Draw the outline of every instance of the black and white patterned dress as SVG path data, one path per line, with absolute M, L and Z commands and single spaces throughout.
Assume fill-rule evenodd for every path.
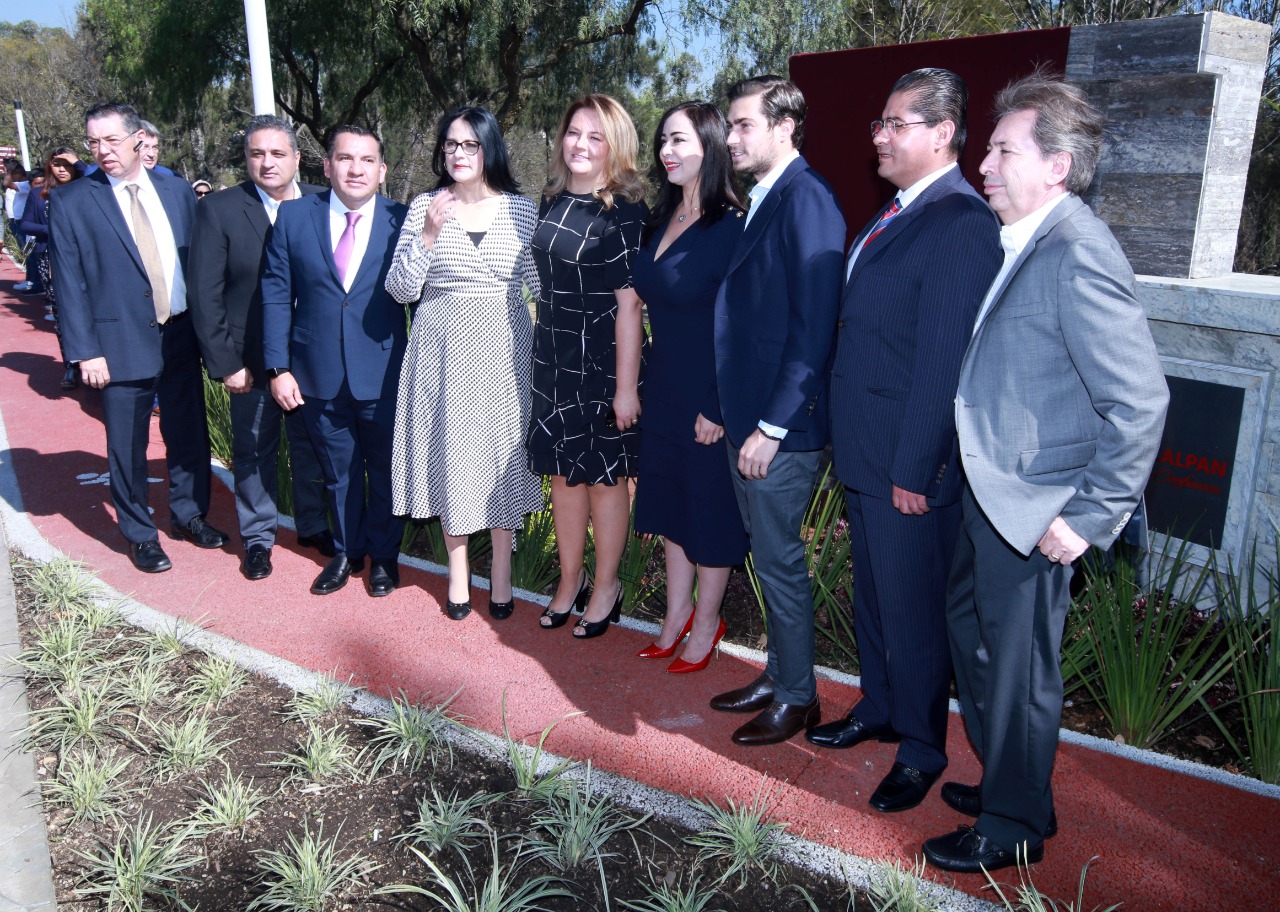
M 521 285 L 526 283 L 536 297 L 540 285 L 528 249 L 537 218 L 533 202 L 515 194 L 503 194 L 491 225 L 477 244 L 454 218 L 444 224 L 430 252 L 422 243 L 421 234 L 433 192 L 415 198 L 403 226 L 385 288 L 403 304 L 418 300 L 398 389 L 392 460 L 393 512 L 421 519 L 439 515 L 446 533 L 460 536 L 488 528 L 521 529 L 524 515 L 542 507 L 541 482 L 525 465 L 522 443 L 529 418 L 532 326 Z
M 635 476 L 639 437 L 637 429 L 621 431 L 613 424 L 612 403 L 616 389 L 616 289 L 631 288 L 631 265 L 639 248 L 643 223 L 649 211 L 643 202 L 631 203 L 616 197 L 610 210 L 595 196 L 563 193 L 543 203 L 531 248 L 541 282 L 533 359 L 533 416 L 528 435 L 529 467 L 536 473 L 563 476 L 569 484 L 616 484 L 619 478 Z

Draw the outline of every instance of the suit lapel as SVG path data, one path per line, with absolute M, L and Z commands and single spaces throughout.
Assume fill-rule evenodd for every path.
M 390 237 L 392 230 L 390 213 L 383 197 L 378 196 L 373 214 L 369 241 L 352 283 L 352 289 L 372 275 L 375 279 L 380 274 L 382 262 L 377 253 L 387 249 L 391 241 Z
M 749 258 L 752 250 L 766 232 L 768 223 L 780 204 L 782 192 L 796 175 L 809 167 L 803 156 L 798 156 L 788 166 L 757 205 L 758 209 L 750 215 L 750 221 L 737 245 L 726 273 L 731 273 Z
M 145 269 L 135 242 L 116 199 L 110 183 L 105 174 L 99 171 L 87 178 L 94 181 L 94 189 L 93 198 L 102 210 L 108 222 L 117 234 L 123 246 L 141 273 L 145 274 Z M 98 179 L 99 174 L 103 175 Z
M 1021 252 L 995 293 L 992 305 L 983 320 L 983 326 L 991 319 L 1002 304 L 1004 294 L 1014 278 L 1030 256 L 1039 242 L 1050 233 L 1057 224 L 1083 206 L 1082 201 L 1077 197 L 1061 201 L 1037 228 L 1030 241 Z
M 180 249 L 184 247 L 183 239 L 190 235 L 186 228 L 186 214 L 181 200 L 175 191 L 175 187 L 168 182 L 159 182 L 152 178 L 152 185 L 159 197 L 169 221 L 170 230 L 174 238 L 176 248 Z
M 256 187 L 251 181 L 241 185 L 245 192 L 242 200 L 244 213 L 259 242 L 265 242 L 266 234 L 271 224 Z
M 327 263 L 330 275 L 333 281 L 341 288 L 343 283 L 337 272 L 334 260 L 330 226 L 330 195 L 332 191 L 318 195 L 318 201 L 313 207 L 312 219 L 319 243 L 323 260 Z

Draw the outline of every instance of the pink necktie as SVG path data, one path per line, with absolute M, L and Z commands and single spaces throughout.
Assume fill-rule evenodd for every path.
M 886 227 L 888 223 L 902 208 L 899 204 L 898 199 L 895 197 L 891 206 L 882 216 L 878 224 L 867 237 L 863 244 L 864 249 Z
M 347 225 L 334 251 L 334 260 L 340 281 L 345 287 L 347 270 L 350 262 L 355 240 L 355 225 L 361 216 L 359 212 L 350 211 L 346 213 Z

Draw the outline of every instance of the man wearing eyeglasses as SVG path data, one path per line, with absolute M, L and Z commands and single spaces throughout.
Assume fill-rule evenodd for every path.
M 870 125 L 879 174 L 898 189 L 892 201 L 872 218 L 853 243 L 846 261 L 846 280 L 830 384 L 835 467 L 846 489 L 854 580 L 854 618 L 861 668 L 861 700 L 842 718 L 808 730 L 807 740 L 826 748 L 849 748 L 868 740 L 899 742 L 895 761 L 869 800 L 881 812 L 905 811 L 920 804 L 944 768 L 951 662 L 945 619 L 946 585 L 960 520 L 960 492 L 953 401 L 961 362 L 980 302 L 1002 262 L 997 218 L 961 174 L 957 162 L 966 141 L 967 86 L 957 74 L 932 67 L 911 72 L 896 81 L 880 118 Z
M 85 112 L 87 145 L 100 169 L 53 191 L 49 199 L 49 215 L 53 271 L 58 278 L 58 303 L 67 360 L 78 362 L 85 385 L 102 391 L 112 501 L 135 568 L 147 573 L 171 568 L 147 506 L 147 447 L 153 398 L 158 396 L 161 408 L 160 429 L 165 444 L 172 536 L 204 548 L 221 548 L 229 538 L 204 521 L 210 502 L 210 455 L 198 345 L 187 310 L 185 269 L 196 198 L 180 178 L 148 172 L 141 159 L 143 135 L 137 111 L 128 104 L 103 103 Z
M 272 396 L 262 357 L 262 298 L 259 284 L 265 260 L 265 247 L 281 206 L 306 195 L 321 193 L 321 187 L 298 184 L 296 177 L 300 156 L 293 126 L 275 115 L 258 115 L 249 122 L 244 138 L 248 181 L 210 196 L 196 208 L 189 282 L 193 322 L 209 375 L 221 381 L 229 394 L 237 512 L 243 549 L 241 572 L 250 580 L 264 579 L 272 572 L 271 553 L 277 534 L 277 462 L 282 420 L 287 434 L 292 474 L 292 490 L 298 542 L 332 558 L 335 554 L 325 509 L 322 473 L 299 410 L 285 414 Z

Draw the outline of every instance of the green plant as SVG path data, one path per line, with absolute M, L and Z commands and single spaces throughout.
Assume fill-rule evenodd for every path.
M 548 800 L 562 790 L 572 786 L 563 776 L 573 766 L 573 761 L 568 759 L 563 760 L 542 772 L 544 747 L 545 742 L 555 727 L 562 722 L 575 716 L 583 715 L 585 711 L 575 711 L 567 714 L 543 729 L 535 747 L 530 751 L 525 744 L 514 739 L 508 726 L 505 708 L 505 689 L 500 703 L 505 745 L 518 792 L 521 796 L 541 800 Z
M 1224 634 L 1199 615 L 1196 607 L 1204 591 L 1209 569 L 1194 570 L 1186 559 L 1185 541 L 1170 560 L 1166 551 L 1153 571 L 1151 585 L 1146 592 L 1137 583 L 1135 569 L 1128 560 L 1118 560 L 1108 572 L 1092 564 L 1085 566 L 1086 589 L 1077 606 L 1097 663 L 1096 674 L 1084 678 L 1084 685 L 1103 713 L 1118 740 L 1145 749 L 1160 740 L 1180 717 L 1197 703 L 1229 670 L 1230 656 L 1219 648 Z
M 512 578 L 514 585 L 532 592 L 544 592 L 559 580 L 560 572 L 553 517 L 550 505 L 550 481 L 544 477 L 542 485 L 543 495 L 543 508 L 526 517 L 523 528 L 515 532 L 516 549 L 512 556 Z
M 448 709 L 458 692 L 438 706 L 423 706 L 410 703 L 402 690 L 400 698 L 391 700 L 390 711 L 386 717 L 358 720 L 357 724 L 369 727 L 374 730 L 368 749 L 372 756 L 370 776 L 377 776 L 385 764 L 390 764 L 393 770 L 416 771 L 429 762 L 435 764 L 440 756 L 448 756 L 452 762 L 452 747 L 447 736 L 458 722 Z
M 222 382 L 213 380 L 204 374 L 204 397 L 211 451 L 212 455 L 227 467 L 232 467 L 234 463 L 233 457 L 232 434 L 230 414 L 230 394 Z
M 128 757 L 120 758 L 111 753 L 101 755 L 95 750 L 71 752 L 63 756 L 55 779 L 44 784 L 42 791 L 45 798 L 55 804 L 67 807 L 73 813 L 69 823 L 73 825 L 83 820 L 104 823 L 120 814 L 119 806 L 130 797 L 131 790 L 121 781 L 131 762 Z
M 500 856 L 498 835 L 490 832 L 492 861 L 487 878 L 478 882 L 470 862 L 464 857 L 469 887 L 456 880 L 426 854 L 415 848 L 410 849 L 427 867 L 433 886 L 421 886 L 414 884 L 398 884 L 379 889 L 376 894 L 408 893 L 426 897 L 448 912 L 550 912 L 547 901 L 560 898 L 573 899 L 574 895 L 565 885 L 567 881 L 552 875 L 538 875 L 522 881 L 521 875 L 528 859 L 523 850 L 518 850 L 510 865 L 504 868 Z
M 154 754 L 156 771 L 162 776 L 171 777 L 192 769 L 197 769 L 218 758 L 222 750 L 236 741 L 218 740 L 224 728 L 218 727 L 203 713 L 193 713 L 178 722 L 163 720 L 154 723 L 146 719 L 155 740 Z
M 243 780 L 228 773 L 219 783 L 206 781 L 201 784 L 202 792 L 199 802 L 190 819 L 193 830 L 202 834 L 215 831 L 228 831 L 243 830 L 251 819 L 258 815 L 267 798 L 262 792 Z
M 604 860 L 617 854 L 605 851 L 606 843 L 615 836 L 639 827 L 650 817 L 649 813 L 635 819 L 622 815 L 605 796 L 595 797 L 592 790 L 591 768 L 589 763 L 582 789 L 568 788 L 553 796 L 533 818 L 534 825 L 546 833 L 548 838 L 531 840 L 528 844 L 530 851 L 561 872 L 570 872 L 585 864 L 595 862 L 605 907 L 609 908 L 609 893 L 604 868 Z
M 159 702 L 171 694 L 174 686 L 168 674 L 167 663 L 162 659 L 155 659 L 149 653 L 146 658 L 133 664 L 130 673 L 119 678 L 117 688 L 119 694 L 129 703 L 143 709 Z
M 909 867 L 897 861 L 888 862 L 879 864 L 872 876 L 868 891 L 868 897 L 875 912 L 942 912 L 942 907 L 922 893 L 921 888 L 925 873 L 925 865 L 923 859 L 919 859 Z M 852 909 L 853 899 L 851 893 L 850 901 Z
M 695 805 L 710 818 L 710 827 L 685 838 L 686 842 L 699 848 L 699 862 L 724 863 L 726 867 L 718 882 L 724 882 L 739 874 L 739 888 L 745 884 L 748 873 L 754 870 L 771 882 L 777 877 L 776 853 L 782 842 L 786 825 L 764 820 L 768 795 L 763 786 L 750 803 L 739 806 L 730 798 L 727 810 L 712 802 L 694 801 Z
M 22 668 L 31 684 L 55 691 L 73 692 L 101 684 L 103 680 L 119 663 L 110 658 L 105 650 L 94 642 L 94 637 L 88 626 L 79 618 L 71 614 L 64 614 L 51 623 L 38 629 L 31 647 L 14 656 L 13 661 Z
M 633 534 L 628 536 L 625 548 L 618 569 L 618 575 L 624 586 L 623 610 L 630 615 L 649 598 L 660 594 L 663 588 L 659 581 L 662 577 L 649 574 L 649 566 L 662 543 L 662 536 L 654 535 L 645 536 Z M 634 502 L 632 504 L 631 527 L 634 527 Z
M 189 706 L 196 709 L 219 704 L 247 683 L 248 677 L 233 660 L 211 655 L 206 655 L 197 661 L 188 680 L 188 686 L 183 695 L 183 700 Z
M 419 799 L 415 819 L 404 832 L 392 838 L 410 841 L 434 855 L 438 855 L 446 850 L 451 849 L 462 854 L 487 830 L 487 824 L 476 812 L 500 798 L 499 794 L 477 793 L 461 798 L 456 789 L 444 798 L 433 784 L 430 795 L 425 795 Z
M 361 855 L 354 854 L 344 860 L 339 860 L 337 838 L 325 841 L 322 831 L 314 835 L 307 828 L 300 841 L 295 834 L 289 833 L 284 851 L 264 850 L 256 853 L 265 890 L 248 905 L 247 910 L 266 909 L 282 912 L 319 912 L 330 907 L 339 896 L 362 884 L 362 877 L 377 868 Z
M 702 890 L 700 879 L 695 877 L 687 886 L 681 886 L 677 883 L 651 883 L 648 887 L 648 895 L 641 899 L 620 903 L 624 908 L 638 912 L 705 912 L 717 894 L 715 889 Z
M 359 770 L 356 764 L 357 753 L 337 724 L 325 730 L 313 722 L 308 722 L 306 736 L 296 753 L 279 755 L 284 759 L 270 764 L 288 770 L 291 778 L 301 778 L 320 784 L 336 781 L 348 780 L 353 781 L 359 778 Z
M 855 668 L 859 667 L 853 623 L 851 545 L 847 521 L 844 517 L 845 501 L 842 488 L 831 480 L 831 469 L 829 465 L 819 480 L 807 509 L 802 528 L 808 530 L 805 536 L 805 561 L 809 569 L 815 608 L 816 630 Z
M 447 566 L 448 556 L 444 532 L 439 517 L 424 519 L 411 519 L 405 524 L 400 551 L 407 552 L 417 543 L 432 562 Z M 469 561 L 473 564 L 485 557 L 493 547 L 488 533 L 477 533 L 469 536 L 467 548 Z
M 187 640 L 198 627 L 183 619 L 176 619 L 172 622 L 142 636 L 140 641 L 154 653 L 169 658 L 181 658 L 188 650 Z
M 15 579 L 32 595 L 35 606 L 56 617 L 68 614 L 82 622 L 91 633 L 119 620 L 118 612 L 109 607 L 99 607 L 97 603 L 102 591 L 95 574 L 87 570 L 82 563 L 66 557 L 59 557 L 45 563 L 38 563 L 24 560 L 13 563 Z
M 104 897 L 108 910 L 122 909 L 128 912 L 142 912 L 149 898 L 161 902 L 167 907 L 189 910 L 190 906 L 179 897 L 178 885 L 191 880 L 182 873 L 201 862 L 201 856 L 188 850 L 190 831 L 184 830 L 167 837 L 160 826 L 155 826 L 149 815 L 129 825 L 113 844 L 100 846 L 96 854 L 76 852 L 86 863 L 85 879 L 88 885 L 76 891 L 83 895 Z
M 288 718 L 299 721 L 318 720 L 335 712 L 349 701 L 354 694 L 354 690 L 349 680 L 345 684 L 328 675 L 318 678 L 312 690 L 298 693 L 291 699 L 284 713 Z
M 1000 885 L 984 870 L 984 876 L 1007 912 L 1084 912 L 1084 894 L 1088 869 L 1097 856 L 1093 856 L 1082 866 L 1076 900 L 1062 905 L 1039 891 L 1033 883 L 1029 867 L 1020 860 L 1017 866 L 1020 881 L 1013 900 L 1006 896 Z M 1121 907 L 1122 903 L 1117 903 L 1100 910 L 1096 907 L 1092 912 L 1114 912 Z
M 105 692 L 88 687 L 80 687 L 57 694 L 57 703 L 30 712 L 27 733 L 27 743 L 32 746 L 39 745 L 63 753 L 85 741 L 99 747 L 107 737 L 123 734 L 111 719 L 122 707 L 117 699 L 108 697 Z

